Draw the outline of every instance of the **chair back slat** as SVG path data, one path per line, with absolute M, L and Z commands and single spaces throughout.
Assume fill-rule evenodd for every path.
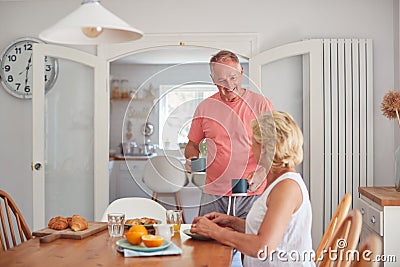
M 362 244 L 360 245 L 359 252 L 359 259 L 353 262 L 354 263 L 350 266 L 353 267 L 379 267 L 381 262 L 373 260 L 374 259 L 379 255 L 381 255 L 382 251 L 382 242 L 381 238 L 374 234 L 370 234 L 370 235 L 366 237 Z M 368 259 L 364 257 L 367 255 Z
M 315 264 L 321 256 L 322 252 L 327 246 L 329 242 L 332 238 L 335 232 L 341 225 L 343 221 L 348 214 L 352 201 L 352 195 L 350 194 L 345 194 L 342 198 L 336 209 L 326 230 L 317 248 L 315 255 Z
M 32 238 L 32 235 L 26 222 L 21 212 L 16 204 L 12 198 L 4 191 L 0 189 L 0 200 L 2 200 L 2 203 L 0 203 L 0 220 L 1 224 L 0 239 L 2 246 L 1 246 L 3 251 L 6 251 L 15 246 Z
M 9 233 L 8 227 L 6 224 L 6 222 L 5 213 L 2 206 L 0 202 L 0 216 L 2 232 L 3 233 L 2 238 L 2 246 L 3 250 L 6 250 L 10 248 L 9 236 L 8 231 Z M 5 206 L 4 200 L 3 203 Z M 5 207 L 4 209 L 6 209 L 6 205 Z
M 321 261 L 317 266 L 322 267 L 340 266 L 341 267 L 350 267 L 353 260 L 350 256 L 351 256 L 351 252 L 356 250 L 358 243 L 361 231 L 362 225 L 362 216 L 359 210 L 352 210 L 344 220 L 340 227 L 336 230 L 333 237 L 328 244 L 325 252 Z M 336 254 L 331 252 L 336 252 L 338 256 L 337 258 L 333 258 L 329 255 Z
M 8 226 L 10 230 L 9 232 L 11 236 L 13 246 L 16 246 L 17 244 L 15 236 L 14 225 L 12 221 L 12 219 L 10 211 L 10 205 L 9 200 L 8 198 L 4 198 L 5 208 L 7 217 L 8 225 Z M 8 249 L 11 248 L 11 244 L 8 248 Z
M 3 208 L 0 202 L 0 239 L 2 250 L 4 251 L 6 250 L 5 245 L 6 244 L 8 243 L 8 238 L 5 226 L 3 212 Z

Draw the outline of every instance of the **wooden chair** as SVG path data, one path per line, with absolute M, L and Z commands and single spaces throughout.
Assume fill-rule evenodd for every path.
M 362 226 L 362 216 L 359 210 L 354 209 L 348 213 L 348 216 L 344 220 L 339 228 L 335 232 L 332 238 L 328 244 L 325 252 L 321 261 L 318 266 L 321 267 L 330 267 L 334 266 L 341 267 L 350 267 L 353 260 L 351 252 L 356 250 L 358 244 Z M 329 256 L 334 255 L 335 257 Z
M 379 267 L 380 263 L 379 261 L 375 261 L 372 259 L 375 259 L 377 255 L 381 255 L 382 251 L 382 241 L 377 235 L 373 234 L 370 234 L 364 241 L 360 246 L 359 252 L 359 256 L 358 260 L 355 260 L 351 266 L 352 267 Z
M 21 212 L 12 198 L 4 191 L 0 189 L 0 223 L 1 221 L 0 230 L 0 241 L 2 250 L 6 251 L 15 246 L 32 238 L 32 235 L 26 222 Z
M 340 226 L 345 218 L 348 214 L 352 201 L 352 195 L 350 194 L 345 194 L 338 205 L 322 238 L 316 250 L 314 262 L 317 263 L 317 262 L 320 257 L 323 250 L 326 249 L 328 243 L 331 239 L 332 238 L 334 233 Z

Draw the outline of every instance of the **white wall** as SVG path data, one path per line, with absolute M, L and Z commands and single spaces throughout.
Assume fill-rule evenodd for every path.
M 101 0 L 103 5 L 135 27 L 139 28 L 146 33 L 225 32 L 259 33 L 259 47 L 261 51 L 283 44 L 308 38 L 333 37 L 364 37 L 373 39 L 374 50 L 374 176 L 376 185 L 392 185 L 394 177 L 393 155 L 394 139 L 394 123 L 380 114 L 380 103 L 387 90 L 394 88 L 395 72 L 397 77 L 394 67 L 398 60 L 398 42 L 394 43 L 393 26 L 398 23 L 398 0 L 389 1 L 369 0 L 337 0 L 333 1 L 305 0 L 294 1 L 286 0 L 245 1 L 229 0 L 180 1 L 176 0 L 165 1 L 159 0 L 136 1 L 124 0 Z M 1 169 L 0 180 L 0 188 L 5 189 L 13 196 L 31 225 L 32 221 L 32 211 L 31 173 L 30 166 L 32 151 L 32 138 L 31 101 L 19 100 L 0 90 L 0 165 Z M 11 40 L 25 36 L 38 36 L 38 33 L 79 6 L 82 0 L 28 0 L 24 1 L 0 1 L 0 48 L 4 48 Z M 86 48 L 81 48 L 93 52 L 92 47 Z

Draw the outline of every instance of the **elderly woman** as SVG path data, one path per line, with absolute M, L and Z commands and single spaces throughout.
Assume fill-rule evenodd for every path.
M 269 171 L 264 178 L 267 182 L 267 187 L 261 196 L 254 203 L 249 212 L 246 220 L 224 214 L 214 212 L 195 218 L 192 225 L 191 232 L 203 235 L 235 248 L 245 255 L 243 264 L 245 267 L 252 266 L 314 266 L 312 259 L 313 254 L 311 236 L 312 214 L 308 191 L 300 174 L 296 172 L 295 167 L 300 164 L 303 158 L 303 136 L 297 124 L 288 113 L 274 111 L 270 113 L 264 113 L 251 123 L 253 134 L 252 149 L 258 163 Z M 271 143 L 271 139 L 276 141 Z

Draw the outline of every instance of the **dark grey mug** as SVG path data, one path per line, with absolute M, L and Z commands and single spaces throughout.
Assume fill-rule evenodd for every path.
M 205 172 L 206 170 L 206 158 L 192 158 L 191 161 L 191 171 L 194 172 Z
M 249 187 L 249 185 L 247 179 L 246 179 L 240 178 L 242 179 L 232 179 L 232 194 L 246 193 Z

